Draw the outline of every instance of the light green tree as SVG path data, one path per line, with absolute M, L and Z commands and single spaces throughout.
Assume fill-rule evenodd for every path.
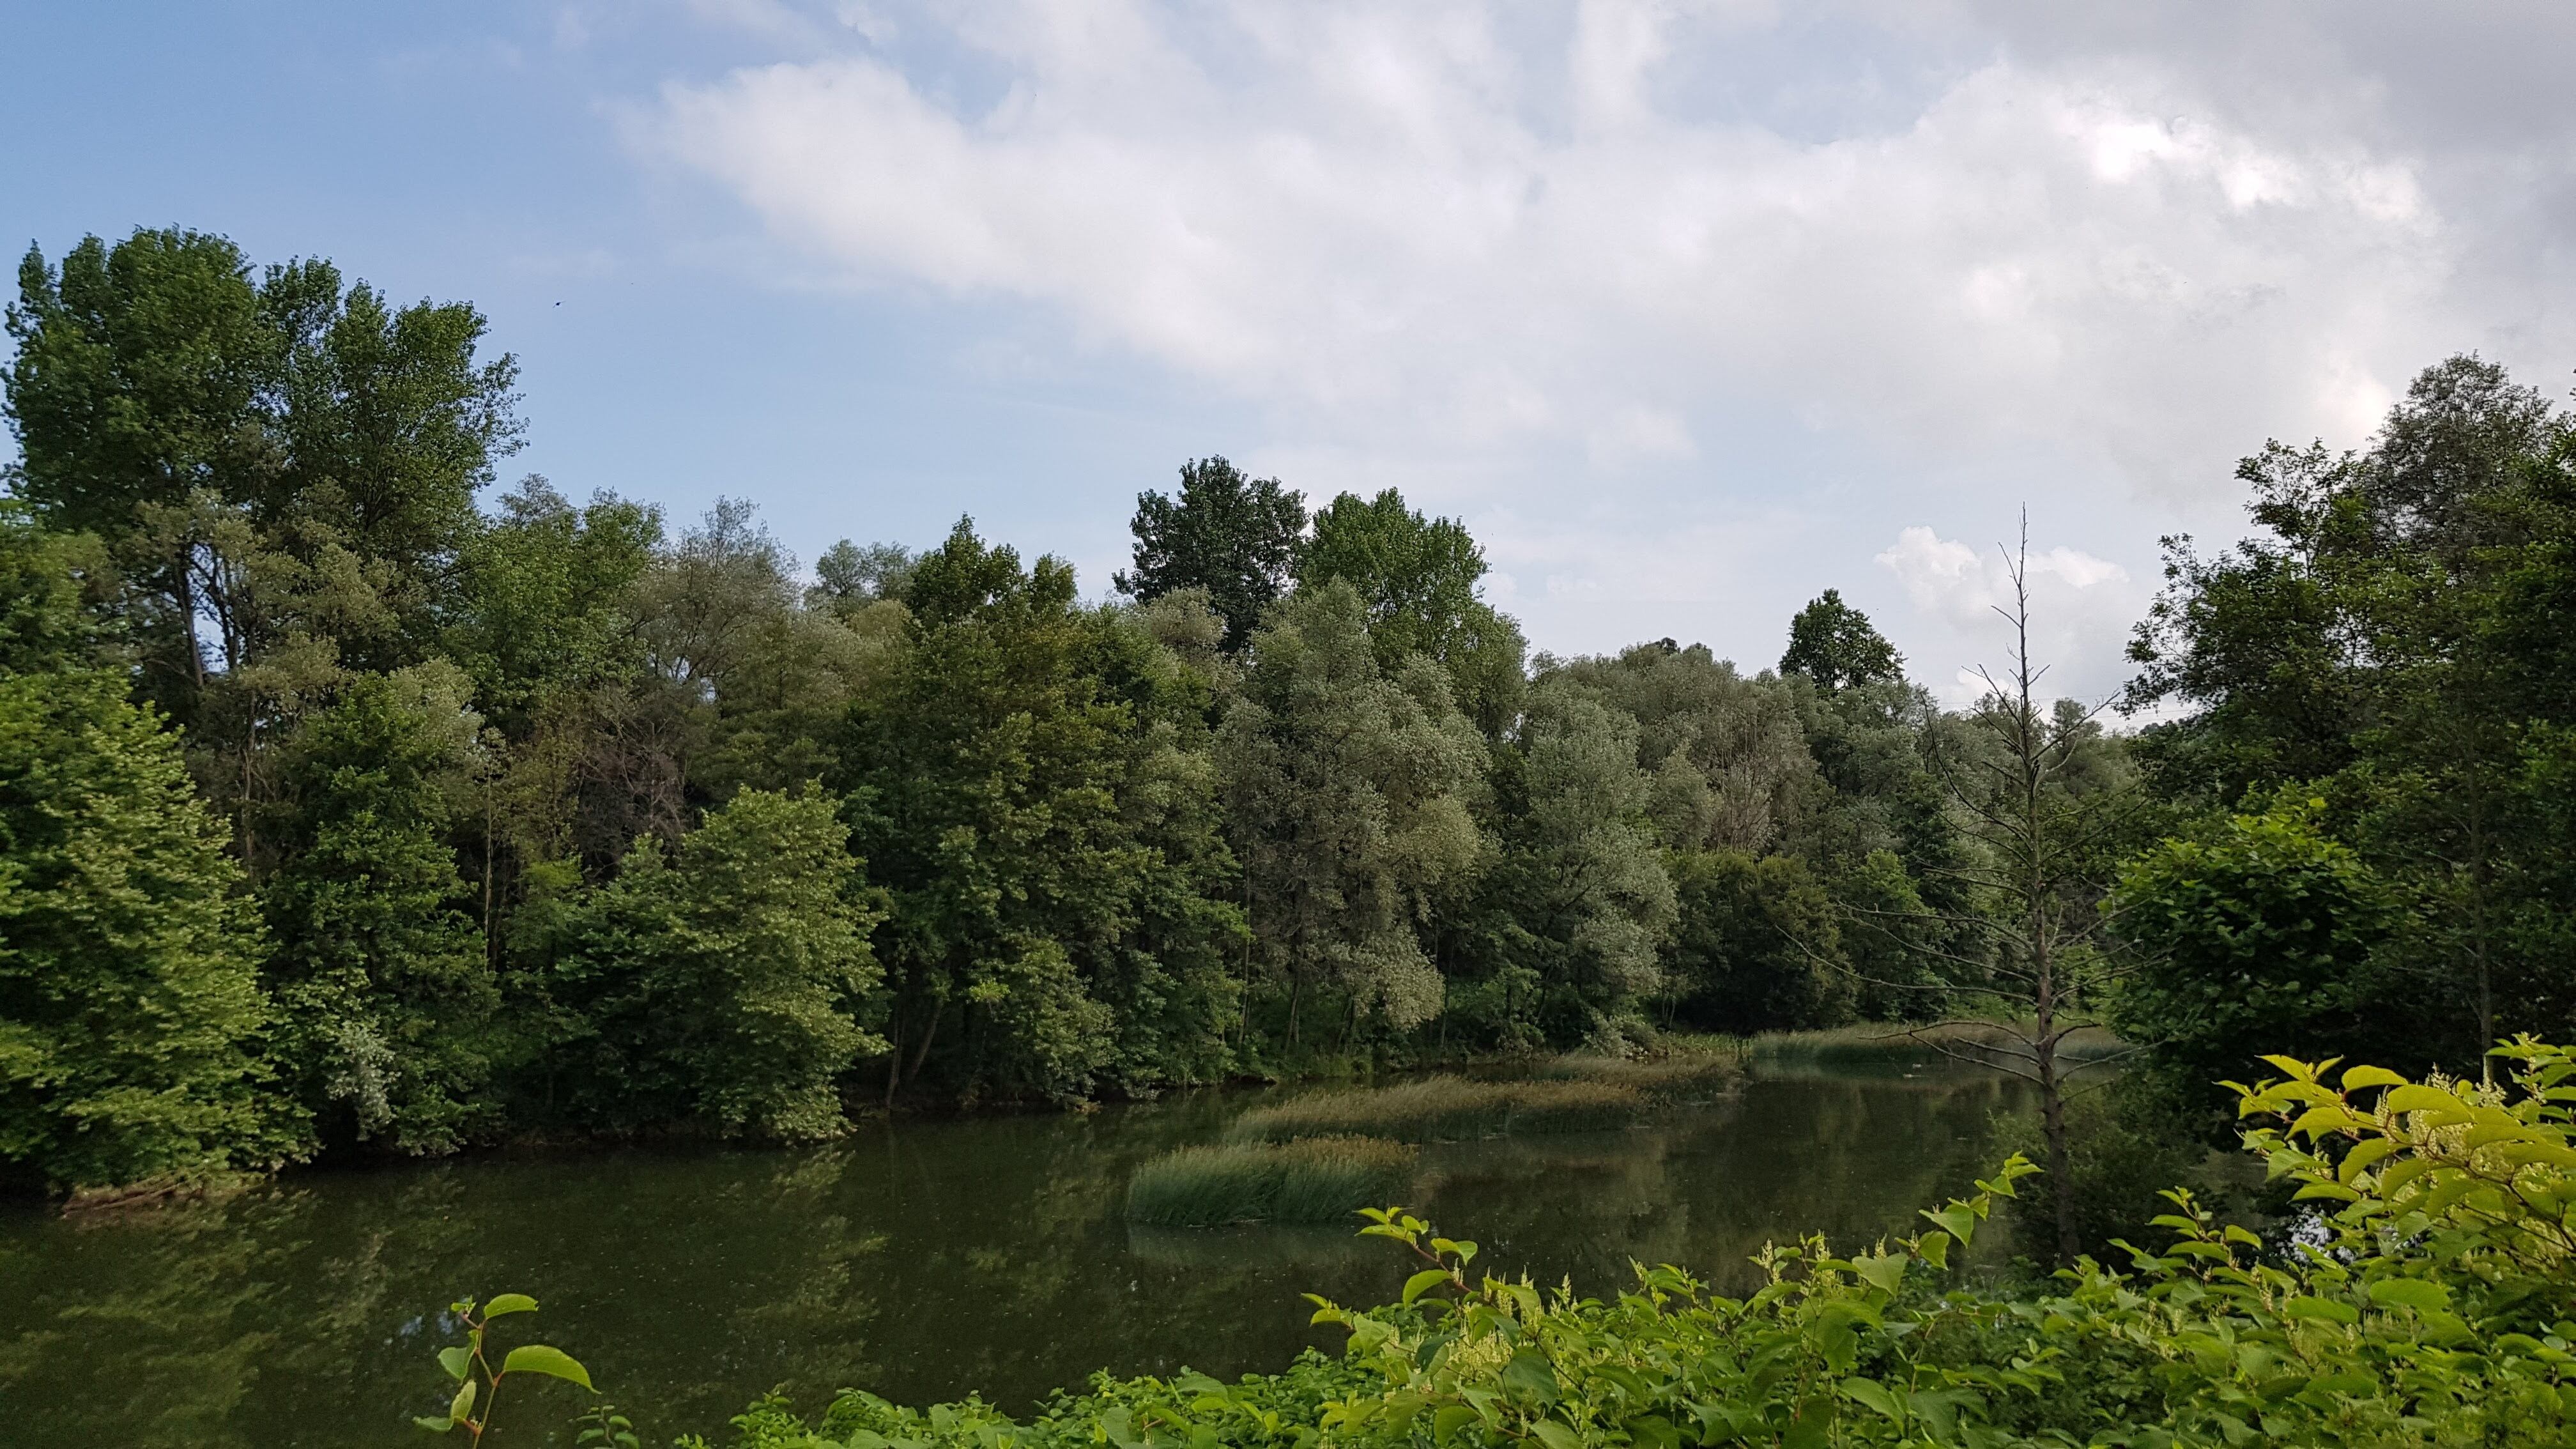
M 1483 779 L 1484 749 L 1475 729 L 1454 707 L 1443 670 L 1418 654 L 1391 677 L 1378 668 L 1366 606 L 1357 591 L 1338 579 L 1285 600 L 1254 637 L 1247 675 L 1218 732 L 1217 755 L 1236 854 L 1244 863 L 1256 955 L 1289 990 L 1288 1040 L 1296 1042 L 1305 1001 L 1318 987 L 1343 991 L 1354 1016 L 1367 1012 L 1400 1029 L 1428 1020 L 1442 1009 L 1443 985 L 1422 944 L 1431 894 L 1465 882 L 1483 848 L 1469 806 Z
M 14 512 L 0 518 L 0 841 L 0 1176 L 51 1188 L 99 1188 L 146 1182 L 183 1182 L 236 1169 L 263 1169 L 302 1152 L 301 1119 L 270 1094 L 259 1051 L 271 1010 L 257 983 L 259 924 L 238 893 L 239 871 L 223 851 L 222 831 L 193 792 L 177 744 L 151 711 L 127 702 L 128 672 L 110 664 L 81 597 L 78 545 L 42 534 Z

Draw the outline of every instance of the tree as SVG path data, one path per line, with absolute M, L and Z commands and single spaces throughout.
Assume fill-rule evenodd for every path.
M 1366 606 L 1351 585 L 1337 579 L 1286 600 L 1253 639 L 1248 674 L 1220 729 L 1215 749 L 1235 852 L 1244 863 L 1256 954 L 1288 988 L 1287 1039 L 1296 1044 L 1308 993 L 1325 986 L 1345 992 L 1353 1022 L 1365 1013 L 1403 1029 L 1435 1017 L 1444 999 L 1441 979 L 1424 951 L 1420 932 L 1430 892 L 1463 882 L 1481 852 L 1469 802 L 1481 779 L 1484 752 L 1473 728 L 1452 704 L 1443 672 L 1417 655 L 1392 679 L 1378 668 Z
M 1301 589 L 1340 579 L 1353 588 L 1364 604 L 1371 641 L 1381 668 L 1391 674 L 1416 652 L 1435 660 L 1449 676 L 1451 691 L 1461 709 L 1490 738 L 1499 738 L 1517 716 L 1523 691 L 1525 641 L 1513 622 L 1478 597 L 1478 583 L 1488 569 L 1481 549 L 1457 520 L 1426 517 L 1407 506 L 1398 491 L 1389 488 L 1368 501 L 1345 492 L 1313 517 L 1313 535 L 1297 565 Z
M 2273 1042 L 2294 1041 L 2354 1058 L 2386 1059 L 2385 1048 L 2407 1049 L 2399 1023 L 2411 1019 L 2372 964 L 2373 952 L 2399 923 L 2398 901 L 2356 852 L 2316 829 L 2320 802 L 2287 802 L 2259 815 L 2227 814 L 2183 839 L 2167 839 L 2123 865 L 2111 900 L 2121 935 L 2154 965 L 2123 980 L 2109 1001 L 2109 1022 L 2131 1041 L 2149 1043 L 2168 1088 L 2206 1106 L 2221 1105 L 2215 1083 L 2248 1076 Z
M 148 695 L 171 703 L 187 719 L 205 669 L 198 637 L 198 561 L 152 535 L 150 510 L 182 510 L 194 496 L 243 497 L 269 458 L 265 405 L 277 372 L 278 346 L 241 251 L 224 238 L 169 228 L 140 231 L 112 248 L 93 235 L 75 246 L 56 269 L 32 246 L 19 267 L 19 302 L 7 312 L 7 329 L 17 348 L 7 380 L 6 409 L 21 450 L 12 488 L 52 527 L 95 534 L 132 568 L 148 602 L 137 621 Z
M 282 864 L 261 891 L 276 951 L 270 966 L 271 990 L 284 1012 L 283 1053 L 301 1097 L 335 1137 L 386 1143 L 409 1154 L 449 1152 L 497 1123 L 498 1103 L 482 1093 L 496 1066 L 494 1020 L 501 999 L 448 833 L 480 724 L 467 708 L 462 674 L 444 662 L 390 675 L 357 675 L 334 704 L 313 716 L 289 747 L 288 796 L 277 828 Z
M 1645 1006 L 1667 989 L 1658 951 L 1675 918 L 1674 893 L 1649 811 L 1655 782 L 1637 766 L 1637 722 L 1560 680 L 1537 690 L 1518 745 L 1523 755 L 1512 784 L 1517 806 L 1502 820 L 1503 848 L 1488 885 L 1489 913 L 1508 924 L 1491 934 L 1493 966 L 1523 966 L 1535 989 L 1526 1002 L 1541 1035 L 1624 1056 L 1651 1036 Z
M 1841 968 L 1835 902 L 1800 858 L 1783 855 L 1757 857 L 1741 850 L 1677 851 L 1669 861 L 1677 902 L 1675 925 L 1662 957 L 1675 1017 L 1697 1028 L 1740 1034 L 1836 1026 L 1851 1019 L 1855 994 L 1853 975 Z
M 1901 683 L 1903 657 L 1878 633 L 1864 613 L 1844 603 L 1837 589 L 1828 589 L 1799 612 L 1792 620 L 1789 645 L 1779 665 L 1782 674 L 1804 674 L 1828 692 L 1854 685 Z
M 570 898 L 541 895 L 525 928 L 527 948 L 543 965 L 545 989 L 575 1024 L 556 1054 L 576 1078 L 574 1095 L 590 1121 L 625 1128 L 690 1117 L 726 1131 L 786 1140 L 830 1138 L 846 1128 L 836 1081 L 861 1057 L 886 1051 L 887 1043 L 863 1025 L 882 1007 L 875 995 L 882 978 L 868 936 L 880 917 L 864 885 L 864 863 L 847 851 L 849 832 L 825 797 L 746 790 L 686 835 L 672 853 L 648 835 L 628 852 L 614 881 Z M 573 873 L 560 866 L 548 876 L 558 883 Z
M 1151 491 L 1140 494 L 1131 527 L 1135 540 L 1132 571 L 1114 575 L 1116 590 L 1145 603 L 1181 589 L 1202 588 L 1225 623 L 1224 649 L 1232 653 L 1244 647 L 1266 608 L 1288 590 L 1308 518 L 1302 496 L 1273 479 L 1252 480 L 1224 457 L 1184 462 L 1178 499 Z
M 920 556 L 906 585 L 903 640 L 883 683 L 853 703 L 829 784 L 843 795 L 855 842 L 893 902 L 878 939 L 892 1001 L 886 1095 L 930 1071 L 966 1097 L 989 1091 L 1077 1100 L 1106 1078 L 1140 1086 L 1215 1069 L 1205 1048 L 1236 1002 L 1222 964 L 1242 927 L 1227 898 L 1233 870 L 1209 804 L 1217 783 L 1206 763 L 1206 686 L 1160 646 L 1130 610 L 1080 607 L 1071 568 L 1049 556 L 1026 568 L 1009 547 L 987 546 L 963 519 L 942 547 Z M 1129 1039 L 1119 1031 L 1123 1011 L 1148 1027 Z
M 2118 976 L 2105 948 L 2103 901 L 2112 858 L 2133 830 L 2134 793 L 2092 710 L 2068 699 L 2047 703 L 2035 688 L 2044 667 L 2030 655 L 2026 519 L 2021 549 L 2003 554 L 2013 596 L 1996 610 L 2013 631 L 2007 671 L 2001 679 L 1980 669 L 1987 693 L 1971 716 L 1970 757 L 1948 759 L 1946 780 L 1981 857 L 1949 872 L 1984 901 L 1985 909 L 1965 916 L 1894 917 L 1894 924 L 1963 927 L 1991 943 L 1984 952 L 1947 951 L 1955 966 L 1983 977 L 1948 989 L 1985 999 L 2012 1013 L 2011 1021 L 1958 1023 L 1991 1033 L 1973 1053 L 1927 1036 L 1934 1049 L 1988 1064 L 2033 1083 L 2039 1098 L 2059 1262 L 2071 1263 L 2082 1249 L 2067 1107 L 2073 1075 L 2118 1057 L 2071 1061 L 2062 1050 L 2070 1033 L 2098 1024 L 2096 1001 Z
M 223 852 L 222 831 L 195 796 L 172 736 L 150 710 L 128 703 L 126 672 L 101 657 L 108 643 L 82 601 L 78 543 L 45 535 L 15 514 L 0 520 L 0 873 L 0 1176 L 58 1189 L 188 1181 L 232 1171 L 267 1169 L 303 1151 L 298 1115 L 272 1097 L 260 1049 L 272 1011 L 258 984 L 259 924 L 237 892 L 240 873 Z
M 2564 853 L 2549 796 L 2554 743 L 2569 723 L 2569 545 L 2576 532 L 2568 481 L 2576 431 L 2539 393 L 2476 357 L 2454 357 L 2421 373 L 2364 450 L 2342 453 L 2271 445 L 2239 466 L 2265 534 L 2211 559 L 2169 540 L 2168 584 L 2130 648 L 2142 667 L 2128 704 L 2184 703 L 2192 713 L 2141 732 L 2141 752 L 2158 793 L 2177 807 L 2212 813 L 2285 795 L 2326 801 L 2320 823 L 2355 849 L 2414 909 L 2383 956 L 2437 987 L 2451 1030 L 2419 1034 L 2420 1064 L 2466 1069 L 2515 1026 L 2559 1021 L 2576 1002 L 2576 974 L 2567 971 Z

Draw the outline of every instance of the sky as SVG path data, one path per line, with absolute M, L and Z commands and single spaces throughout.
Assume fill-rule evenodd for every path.
M 932 544 L 965 514 L 990 538 L 1069 559 L 1094 594 L 1126 560 L 1134 496 L 1210 453 L 1324 499 L 1385 488 L 1466 523 L 1488 552 L 1488 598 L 1559 656 L 1670 636 L 1759 668 L 1777 660 L 1790 614 L 1828 586 L 1870 613 L 1934 690 L 1963 702 L 1963 669 L 2004 662 L 2000 554 L 2027 509 L 2035 649 L 2066 693 L 2101 698 L 2123 682 L 2125 636 L 2158 588 L 2163 535 L 2223 546 L 2244 528 L 2234 461 L 2270 439 L 2359 447 L 2417 369 L 2471 350 L 2562 396 L 2576 361 L 2576 95 L 2562 81 L 2576 9 L 2523 2 L 2074 5 L 2003 0 L 1153 3 L 1148 0 L 647 0 L 548 4 L 0 3 L 10 76 L 0 103 L 0 242 L 58 255 L 82 236 L 173 224 L 229 235 L 260 262 L 325 255 L 399 299 L 472 300 L 521 367 L 528 443 L 502 470 L 654 501 L 684 524 L 722 495 L 754 499 L 780 539 L 808 560 L 839 537 Z

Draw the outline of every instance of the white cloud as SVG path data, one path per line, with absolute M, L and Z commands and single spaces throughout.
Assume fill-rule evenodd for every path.
M 1693 117 L 1662 101 L 1697 33 L 1674 6 L 1585 3 L 1560 53 L 1513 48 L 1501 14 L 1476 5 L 1239 7 L 1210 24 L 1137 2 L 976 7 L 948 33 L 1004 79 L 994 100 L 971 105 L 866 47 L 670 89 L 653 141 L 738 193 L 776 233 L 868 282 L 1025 299 L 1056 309 L 1090 339 L 1354 427 L 1446 441 L 1565 435 L 1620 461 L 1648 418 L 1656 457 L 1688 452 L 1682 413 L 1710 392 L 1751 393 L 1948 450 L 2030 439 L 2111 454 L 2152 487 L 2223 476 L 2223 460 L 2265 433 L 2345 425 L 2356 378 L 2384 392 L 2447 341 L 2432 308 L 2458 246 L 2404 150 L 2262 133 L 2173 66 L 2116 55 L 1962 69 L 1895 128 L 1803 140 L 1758 125 Z M 749 25 L 806 35 L 775 0 L 699 0 Z
M 2098 16 L 2005 0 L 1826 8 L 1588 0 L 1551 10 L 1466 0 L 1179 6 L 1144 0 L 1031 0 L 790 10 L 781 0 L 693 0 L 778 44 L 782 62 L 669 85 L 634 128 L 639 145 L 717 182 L 775 238 L 850 286 L 1019 308 L 1051 320 L 1079 359 L 1132 360 L 1260 407 L 1278 454 L 1343 458 L 1350 471 L 1290 480 L 1328 490 L 1364 476 L 1458 511 L 1517 508 L 1535 541 L 1511 559 L 1521 600 L 1630 600 L 1586 619 L 1642 617 L 1661 581 L 1697 566 L 1698 539 L 1791 502 L 1743 445 L 1748 429 L 1863 441 L 1920 487 L 1935 475 L 1974 480 L 1943 526 L 1959 530 L 2051 467 L 2063 478 L 2042 520 L 2125 515 L 2137 568 L 2162 527 L 2231 516 L 2230 463 L 2269 436 L 2359 441 L 2414 369 L 2460 347 L 2547 364 L 2567 280 L 2552 270 L 2576 112 L 2492 79 L 2555 47 L 2561 19 L 2460 20 L 2427 45 L 2408 6 L 2204 7 Z M 2095 613 L 2144 601 L 2115 563 L 2057 551 L 2033 563 Z M 1913 587 L 1945 566 L 1940 537 L 1907 535 L 1883 560 Z M 1667 523 L 1611 540 L 1580 519 L 1602 500 Z M 1961 644 L 1954 589 L 1925 604 L 1921 626 Z
M 2018 561 L 2026 585 L 2031 663 L 2048 670 L 2048 689 L 2097 704 L 2118 685 L 2117 663 L 2130 625 L 2147 601 L 2121 565 L 2066 546 L 2025 553 L 2004 544 L 1985 550 L 1940 536 L 1929 526 L 1909 526 L 1874 561 L 1894 575 L 1930 628 L 1924 632 L 1955 652 L 1959 663 L 1915 658 L 1916 674 L 1936 681 L 1947 702 L 1964 705 L 1987 690 L 1981 667 L 2000 679 L 2011 667 L 2017 602 L 2012 573 Z

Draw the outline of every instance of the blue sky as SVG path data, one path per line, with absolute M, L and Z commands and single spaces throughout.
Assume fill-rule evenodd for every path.
M 2160 533 L 2234 534 L 2232 460 L 2272 436 L 2356 444 L 2413 370 L 2453 350 L 2480 349 L 2557 393 L 2567 374 L 2576 107 L 2552 67 L 2572 38 L 2562 12 L 2531 4 L 2081 7 L 2008 3 L 1199 4 L 716 0 L 366 6 L 200 3 L 6 6 L 12 83 L 0 92 L 0 240 L 57 254 L 81 235 L 170 222 L 229 234 L 260 260 L 323 254 L 401 298 L 470 298 L 522 364 L 530 444 L 507 468 L 656 501 L 684 520 L 722 494 L 745 496 L 807 558 L 838 537 L 928 542 L 969 512 L 996 538 L 1070 557 L 1095 592 L 1123 559 L 1133 495 L 1215 451 L 1316 495 L 1389 486 L 1474 528 L 1495 566 L 1491 596 L 1559 654 L 1673 634 L 1756 665 L 1775 659 L 1789 612 L 1828 585 L 1870 609 L 1936 689 L 1999 654 L 1991 548 L 2029 505 L 2048 650 L 2075 693 L 2116 686 L 2121 638 L 2154 587 Z

